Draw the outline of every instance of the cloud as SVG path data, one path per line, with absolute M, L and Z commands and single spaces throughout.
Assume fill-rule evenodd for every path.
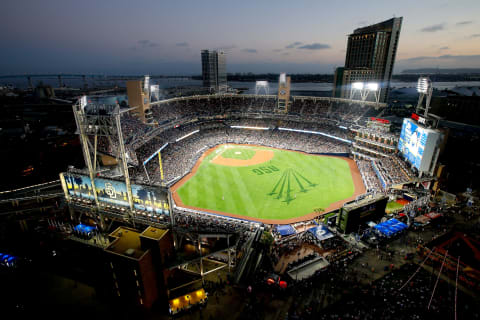
M 282 49 L 274 49 L 271 51 L 276 52 L 282 52 Z
M 314 44 L 309 44 L 298 47 L 298 49 L 316 50 L 320 50 L 327 49 L 331 48 L 331 46 L 327 44 L 317 43 L 312 43 Z
M 257 53 L 257 50 L 255 49 L 249 48 L 245 48 L 247 49 L 242 49 L 241 51 L 249 53 Z
M 157 47 L 158 45 L 158 44 L 149 40 L 140 40 L 136 43 L 142 48 L 148 48 Z
M 456 25 L 459 26 L 468 25 L 473 23 L 473 21 L 460 21 L 462 22 L 457 22 Z
M 128 48 L 132 50 L 142 49 L 153 48 L 158 46 L 158 43 L 156 43 L 150 40 L 138 40 L 135 45 L 134 45 Z
M 444 47 L 440 47 L 439 50 L 446 50 L 451 49 L 447 46 L 442 46 Z
M 425 27 L 420 30 L 422 32 L 434 32 L 442 30 L 446 29 L 445 28 L 446 23 L 440 23 L 442 24 L 437 24 Z
M 428 60 L 460 60 L 464 61 L 469 60 L 475 60 L 480 59 L 480 55 L 450 55 L 446 54 L 448 55 L 443 55 L 435 57 L 436 56 L 422 56 L 409 58 L 407 59 L 399 60 L 399 62 L 416 62 Z
M 474 55 L 457 55 L 443 54 L 445 55 L 433 56 L 422 56 L 414 57 L 397 61 L 395 69 L 398 70 L 402 70 L 416 68 L 476 68 L 480 63 L 480 54 Z
M 469 37 L 472 38 L 479 38 L 480 36 L 480 34 L 473 34 Z
M 219 46 L 213 49 L 216 50 L 220 50 L 227 51 L 237 48 L 237 46 L 235 45 L 225 45 L 223 46 Z
M 368 21 L 359 21 L 357 24 L 357 25 L 362 26 L 364 26 L 368 24 Z
M 187 47 L 190 45 L 186 42 L 179 42 L 181 43 L 176 43 L 176 46 L 179 47 Z
M 296 47 L 302 44 L 302 42 L 297 42 L 299 41 L 292 43 L 291 44 L 286 46 L 285 48 L 287 49 L 291 49 Z

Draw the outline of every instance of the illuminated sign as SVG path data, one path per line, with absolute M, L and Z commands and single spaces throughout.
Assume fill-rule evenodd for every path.
M 140 210 L 150 212 L 157 214 L 169 214 L 168 194 L 165 189 L 158 187 L 132 184 L 131 187 L 134 208 Z M 95 178 L 94 182 L 96 189 L 95 191 L 98 201 L 104 204 L 108 204 L 128 208 L 130 207 L 127 192 L 127 188 L 125 182 L 100 178 Z M 87 199 L 93 201 L 95 197 L 90 178 L 85 175 L 81 175 L 66 173 L 61 175 L 65 183 L 63 184 L 69 196 L 77 198 Z
M 371 121 L 375 121 L 381 123 L 388 124 L 391 122 L 388 120 L 379 118 L 371 117 L 370 118 Z
M 303 133 L 311 134 L 315 134 L 324 136 L 341 141 L 347 143 L 351 144 L 353 143 L 349 140 L 344 139 L 328 134 L 320 132 L 307 130 L 294 129 L 286 128 L 279 127 L 278 130 L 283 131 L 287 131 Z
M 189 133 L 177 139 L 176 138 L 176 142 L 178 142 L 194 134 L 199 132 L 199 130 L 195 130 L 195 131 Z
M 424 172 L 430 170 L 431 161 L 438 142 L 442 135 L 438 130 L 427 129 L 419 124 L 421 119 L 426 120 L 416 115 L 420 119 L 416 122 L 408 118 L 404 119 L 398 145 L 398 149 L 411 164 L 420 171 Z
M 421 163 L 425 146 L 427 139 L 428 134 L 425 129 L 417 125 L 412 121 L 408 119 L 404 119 L 402 129 L 399 140 L 398 148 L 410 163 L 412 163 L 419 170 Z
M 414 120 L 418 121 L 419 123 L 426 124 L 426 119 L 414 113 L 412 113 L 411 118 Z
M 168 142 L 166 143 L 160 148 L 156 151 L 148 158 L 143 162 L 143 165 L 145 165 L 152 159 L 160 152 L 166 147 L 168 146 Z
M 243 126 L 229 126 L 232 128 L 243 129 L 260 130 L 269 130 L 269 128 L 267 127 L 259 127 Z

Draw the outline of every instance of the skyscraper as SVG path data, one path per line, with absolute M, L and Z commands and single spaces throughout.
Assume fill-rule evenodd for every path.
M 225 92 L 227 88 L 227 84 L 226 63 L 225 54 L 223 51 L 209 50 L 201 50 L 202 66 L 202 70 L 203 86 L 215 91 L 216 92 Z
M 351 83 L 359 81 L 362 82 L 378 82 L 380 87 L 380 102 L 386 102 L 390 88 L 390 82 L 393 70 L 398 44 L 402 21 L 403 17 L 390 19 L 376 24 L 356 29 L 348 36 L 348 40 L 345 64 L 344 68 L 337 68 L 335 75 L 336 81 L 334 85 L 334 90 L 333 95 L 345 98 L 349 97 Z

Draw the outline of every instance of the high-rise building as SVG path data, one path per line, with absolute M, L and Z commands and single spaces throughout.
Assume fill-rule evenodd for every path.
M 202 70 L 203 86 L 213 91 L 218 92 L 225 92 L 227 89 L 227 84 L 226 61 L 225 54 L 223 51 L 209 50 L 201 50 L 202 66 Z
M 352 82 L 378 82 L 380 89 L 380 102 L 386 102 L 390 88 L 390 83 L 394 65 L 398 44 L 402 21 L 402 17 L 390 19 L 376 24 L 356 29 L 348 37 L 347 49 L 345 62 L 345 66 L 336 70 L 333 95 L 348 99 Z

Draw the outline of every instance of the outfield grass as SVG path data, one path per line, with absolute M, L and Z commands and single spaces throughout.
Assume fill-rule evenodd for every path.
M 390 201 L 389 203 L 388 201 L 386 208 L 386 212 L 389 212 L 394 211 L 398 209 L 403 208 L 403 205 L 395 201 Z
M 179 188 L 177 192 L 184 205 L 264 219 L 286 219 L 298 217 L 327 208 L 331 203 L 351 197 L 354 193 L 354 185 L 348 162 L 342 159 L 333 157 L 309 155 L 291 151 L 249 146 L 221 146 L 203 159 L 195 175 Z M 275 152 L 272 160 L 258 165 L 234 167 L 210 163 L 211 159 L 221 153 L 223 157 L 227 157 L 239 159 L 250 159 L 256 149 L 267 149 Z

